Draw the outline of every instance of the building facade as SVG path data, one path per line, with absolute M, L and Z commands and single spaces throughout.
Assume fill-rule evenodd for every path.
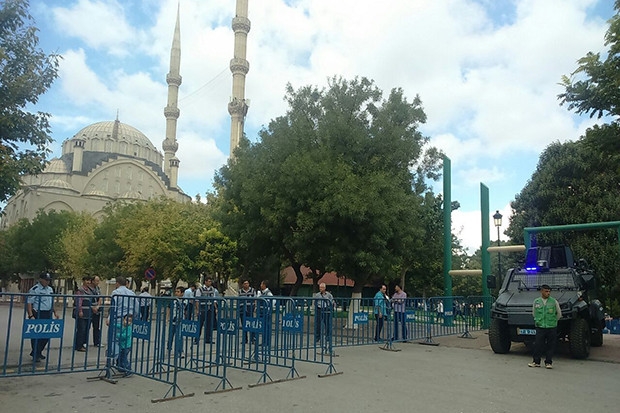
M 7 203 L 0 221 L 0 229 L 6 228 L 23 219 L 33 220 L 39 211 L 87 211 L 96 217 L 103 214 L 103 208 L 109 203 L 121 200 L 138 201 L 164 197 L 187 203 L 192 200 L 177 186 L 179 160 L 176 156 L 178 145 L 176 138 L 176 125 L 180 112 L 178 108 L 178 90 L 182 80 L 180 73 L 180 34 L 179 11 L 177 16 L 171 51 L 170 70 L 166 78 L 168 85 L 168 98 L 164 113 L 166 120 L 165 138 L 162 145 L 164 155 L 158 151 L 148 137 L 134 127 L 116 120 L 95 123 L 84 128 L 62 143 L 62 156 L 52 159 L 40 175 L 27 175 L 22 178 L 22 187 Z

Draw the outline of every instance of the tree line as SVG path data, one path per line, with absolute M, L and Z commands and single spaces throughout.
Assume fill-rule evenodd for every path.
M 19 273 L 52 269 L 69 278 L 90 272 L 109 278 L 120 274 L 140 279 L 146 267 L 154 267 L 161 277 L 192 282 L 201 274 L 217 275 L 220 279 L 278 279 L 282 267 L 291 266 L 298 277 L 291 293 L 295 294 L 303 280 L 301 265 L 309 267 L 315 286 L 322 274 L 330 270 L 355 281 L 356 295 L 365 285 L 388 281 L 401 282 L 410 295 L 429 296 L 442 294 L 442 209 L 457 209 L 458 202 L 445 206 L 440 194 L 435 194 L 428 182 L 439 179 L 442 155 L 418 129 L 427 120 L 419 96 L 408 101 L 403 90 L 395 87 L 385 96 L 371 79 L 332 77 L 326 87 L 307 86 L 294 90 L 289 84 L 285 97 L 289 109 L 261 130 L 255 142 L 244 137 L 228 163 L 219 170 L 205 202 L 178 204 L 168 200 L 153 200 L 142 203 L 109 205 L 100 221 L 84 213 L 42 211 L 33 222 L 23 221 L 0 233 L 0 276 L 5 282 Z M 532 177 L 511 203 L 513 213 L 506 233 L 513 245 L 523 243 L 523 227 L 609 221 L 617 221 L 620 214 L 620 126 L 618 122 L 620 102 L 620 0 L 605 37 L 606 53 L 589 53 L 578 61 L 574 72 L 561 79 L 565 91 L 557 97 L 568 109 L 601 120 L 576 141 L 555 141 L 544 150 Z M 9 53 L 0 53 L 0 140 L 0 200 L 15 194 L 19 174 L 41 172 L 50 138 L 47 114 L 27 112 L 57 76 L 58 56 L 41 52 L 26 0 L 5 1 L 0 9 L 0 47 Z M 620 314 L 619 236 L 616 230 L 539 234 L 538 244 L 565 243 L 572 246 L 576 256 L 588 260 L 597 273 L 601 297 L 612 313 Z M 480 268 L 480 250 L 469 256 L 453 236 L 453 268 Z M 481 280 L 465 276 L 453 281 L 455 295 L 476 295 Z M 518 257 L 501 257 L 504 268 L 518 264 Z M 22 150 L 18 142 L 33 144 L 32 149 Z

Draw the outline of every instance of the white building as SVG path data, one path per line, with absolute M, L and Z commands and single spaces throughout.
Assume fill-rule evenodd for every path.
M 176 139 L 176 125 L 180 112 L 178 108 L 178 90 L 182 80 L 180 73 L 180 36 L 179 13 L 177 17 L 171 52 L 170 71 L 166 78 L 168 85 L 168 98 L 164 113 L 166 120 L 166 135 L 162 146 L 164 154 L 158 151 L 149 138 L 138 130 L 117 120 L 100 122 L 87 126 L 62 143 L 62 156 L 51 160 L 40 175 L 24 175 L 21 189 L 7 202 L 0 224 L 1 230 L 24 218 L 32 220 L 40 209 L 47 211 L 88 211 L 97 217 L 108 203 L 119 200 L 144 200 L 165 197 L 188 203 L 191 199 L 177 185 L 179 159 L 175 156 L 178 146 Z

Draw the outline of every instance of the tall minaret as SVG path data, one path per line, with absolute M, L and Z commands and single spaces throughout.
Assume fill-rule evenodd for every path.
M 233 76 L 232 93 L 231 100 L 228 105 L 228 110 L 231 117 L 230 156 L 232 157 L 235 149 L 239 144 L 240 138 L 243 133 L 245 117 L 248 109 L 248 102 L 245 98 L 245 77 L 249 70 L 249 63 L 246 59 L 247 37 L 251 27 L 250 21 L 248 18 L 248 0 L 236 0 L 236 14 L 232 21 L 232 28 L 235 34 L 234 49 L 234 56 L 230 63 L 230 69 Z
M 175 155 L 178 148 L 178 144 L 176 139 L 177 121 L 180 114 L 178 107 L 178 93 L 182 80 L 180 73 L 180 60 L 181 56 L 180 37 L 180 3 L 177 10 L 177 17 L 171 51 L 170 62 L 170 70 L 166 77 L 168 88 L 168 94 L 167 105 L 164 109 L 164 113 L 166 120 L 166 134 L 162 147 L 164 151 L 164 172 L 170 178 L 170 183 L 171 187 L 176 188 L 177 184 L 176 180 L 179 162 Z M 174 167 L 177 170 L 173 171 Z

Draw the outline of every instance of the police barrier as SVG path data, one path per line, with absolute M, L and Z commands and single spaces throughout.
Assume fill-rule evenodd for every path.
M 18 302 L 28 300 L 29 294 L 5 294 L 8 304 L 0 307 L 8 312 L 0 320 L 6 334 L 1 376 L 95 371 L 100 374 L 92 378 L 115 382 L 124 377 L 136 375 L 169 384 L 170 388 L 162 399 L 179 397 L 178 375 L 186 371 L 216 377 L 219 381 L 216 391 L 233 388 L 227 376 L 227 368 L 236 368 L 258 372 L 257 384 L 272 382 L 268 368 L 283 367 L 289 372 L 284 379 L 300 378 L 295 365 L 297 360 L 328 365 L 326 375 L 335 373 L 330 330 L 332 313 L 321 300 L 281 297 L 259 298 L 226 298 L 190 299 L 174 298 L 125 296 L 101 297 L 102 305 L 89 305 L 84 307 L 98 307 L 98 327 L 102 332 L 101 346 L 88 345 L 94 310 L 90 308 L 80 315 L 73 311 L 73 303 L 85 298 L 68 295 L 51 295 L 58 318 L 48 319 L 50 312 L 38 311 L 39 317 L 28 320 L 26 307 Z M 323 330 L 311 332 L 315 324 L 312 318 L 317 306 L 325 309 L 318 324 Z M 32 338 L 36 357 L 27 357 L 27 345 Z M 73 324 L 70 320 L 72 313 L 76 318 Z
M 421 340 L 431 343 L 434 336 L 464 334 L 482 327 L 485 314 L 490 308 L 490 297 L 451 297 L 411 298 L 385 303 L 385 313 L 379 318 L 375 299 L 337 299 L 333 301 L 317 298 L 289 297 L 218 297 L 182 298 L 181 291 L 176 298 L 124 296 L 102 297 L 99 305 L 91 304 L 90 313 L 80 315 L 72 311 L 73 302 L 79 303 L 80 296 L 53 295 L 54 308 L 59 319 L 41 305 L 31 308 L 36 318 L 28 319 L 28 307 L 19 303 L 30 299 L 27 294 L 5 294 L 9 304 L 0 306 L 6 316 L 0 318 L 0 331 L 7 331 L 6 342 L 0 344 L 4 349 L 1 376 L 97 371 L 97 378 L 113 382 L 129 375 L 137 375 L 170 385 L 169 390 L 161 400 L 185 396 L 178 385 L 178 375 L 188 372 L 214 377 L 218 384 L 213 391 L 222 391 L 234 389 L 227 374 L 230 368 L 255 372 L 258 378 L 252 386 L 299 378 L 297 362 L 307 362 L 327 365 L 324 376 L 338 374 L 333 364 L 334 348 L 381 343 L 384 349 L 391 349 L 394 343 Z M 94 319 L 105 340 L 100 346 L 77 347 L 87 341 Z M 286 377 L 274 381 L 270 376 L 281 369 L 287 372 Z M 29 349 L 33 349 L 34 356 L 27 356 Z M 69 321 L 73 314 L 77 319 L 73 322 Z
M 177 300 L 169 298 L 137 298 L 133 296 L 112 296 L 50 295 L 43 297 L 35 294 L 4 294 L 5 301 L 0 307 L 0 329 L 7 332 L 5 342 L 0 341 L 0 347 L 4 349 L 0 376 L 18 376 L 38 374 L 53 374 L 79 372 L 95 372 L 99 374 L 88 379 L 100 379 L 115 383 L 121 378 L 133 375 L 138 375 L 169 385 L 168 391 L 161 400 L 184 396 L 175 382 L 179 359 L 166 354 L 165 342 L 169 339 L 171 330 L 166 324 L 166 318 Z M 146 300 L 150 303 L 149 320 L 143 320 L 141 316 L 137 316 L 138 300 Z M 88 346 L 90 331 L 93 331 L 93 344 Z
M 309 322 L 312 312 L 308 310 L 314 306 L 328 306 L 320 300 L 285 297 L 228 297 L 221 302 L 222 309 L 218 314 L 218 361 L 228 368 L 241 369 L 258 373 L 257 382 L 253 386 L 301 378 L 297 371 L 296 362 L 300 361 L 327 364 L 328 368 L 325 375 L 334 374 L 332 343 L 326 327 L 324 329 L 325 333 L 318 336 L 319 340 L 312 342 L 308 332 L 313 323 Z M 273 368 L 285 369 L 287 376 L 273 381 L 270 372 Z M 327 327 L 331 325 L 331 313 L 324 312 L 323 321 Z M 220 390 L 219 386 L 214 391 Z
M 338 347 L 366 345 L 381 343 L 385 349 L 392 349 L 393 343 L 423 340 L 423 344 L 434 344 L 432 337 L 459 334 L 463 337 L 471 337 L 469 331 L 483 328 L 484 311 L 490 311 L 491 297 L 468 297 L 454 296 L 448 297 L 416 298 L 410 297 L 396 301 L 390 300 L 385 317 L 379 318 L 377 312 L 378 304 L 374 298 L 362 298 L 358 299 L 344 298 L 335 298 L 336 306 L 333 322 L 333 346 Z

